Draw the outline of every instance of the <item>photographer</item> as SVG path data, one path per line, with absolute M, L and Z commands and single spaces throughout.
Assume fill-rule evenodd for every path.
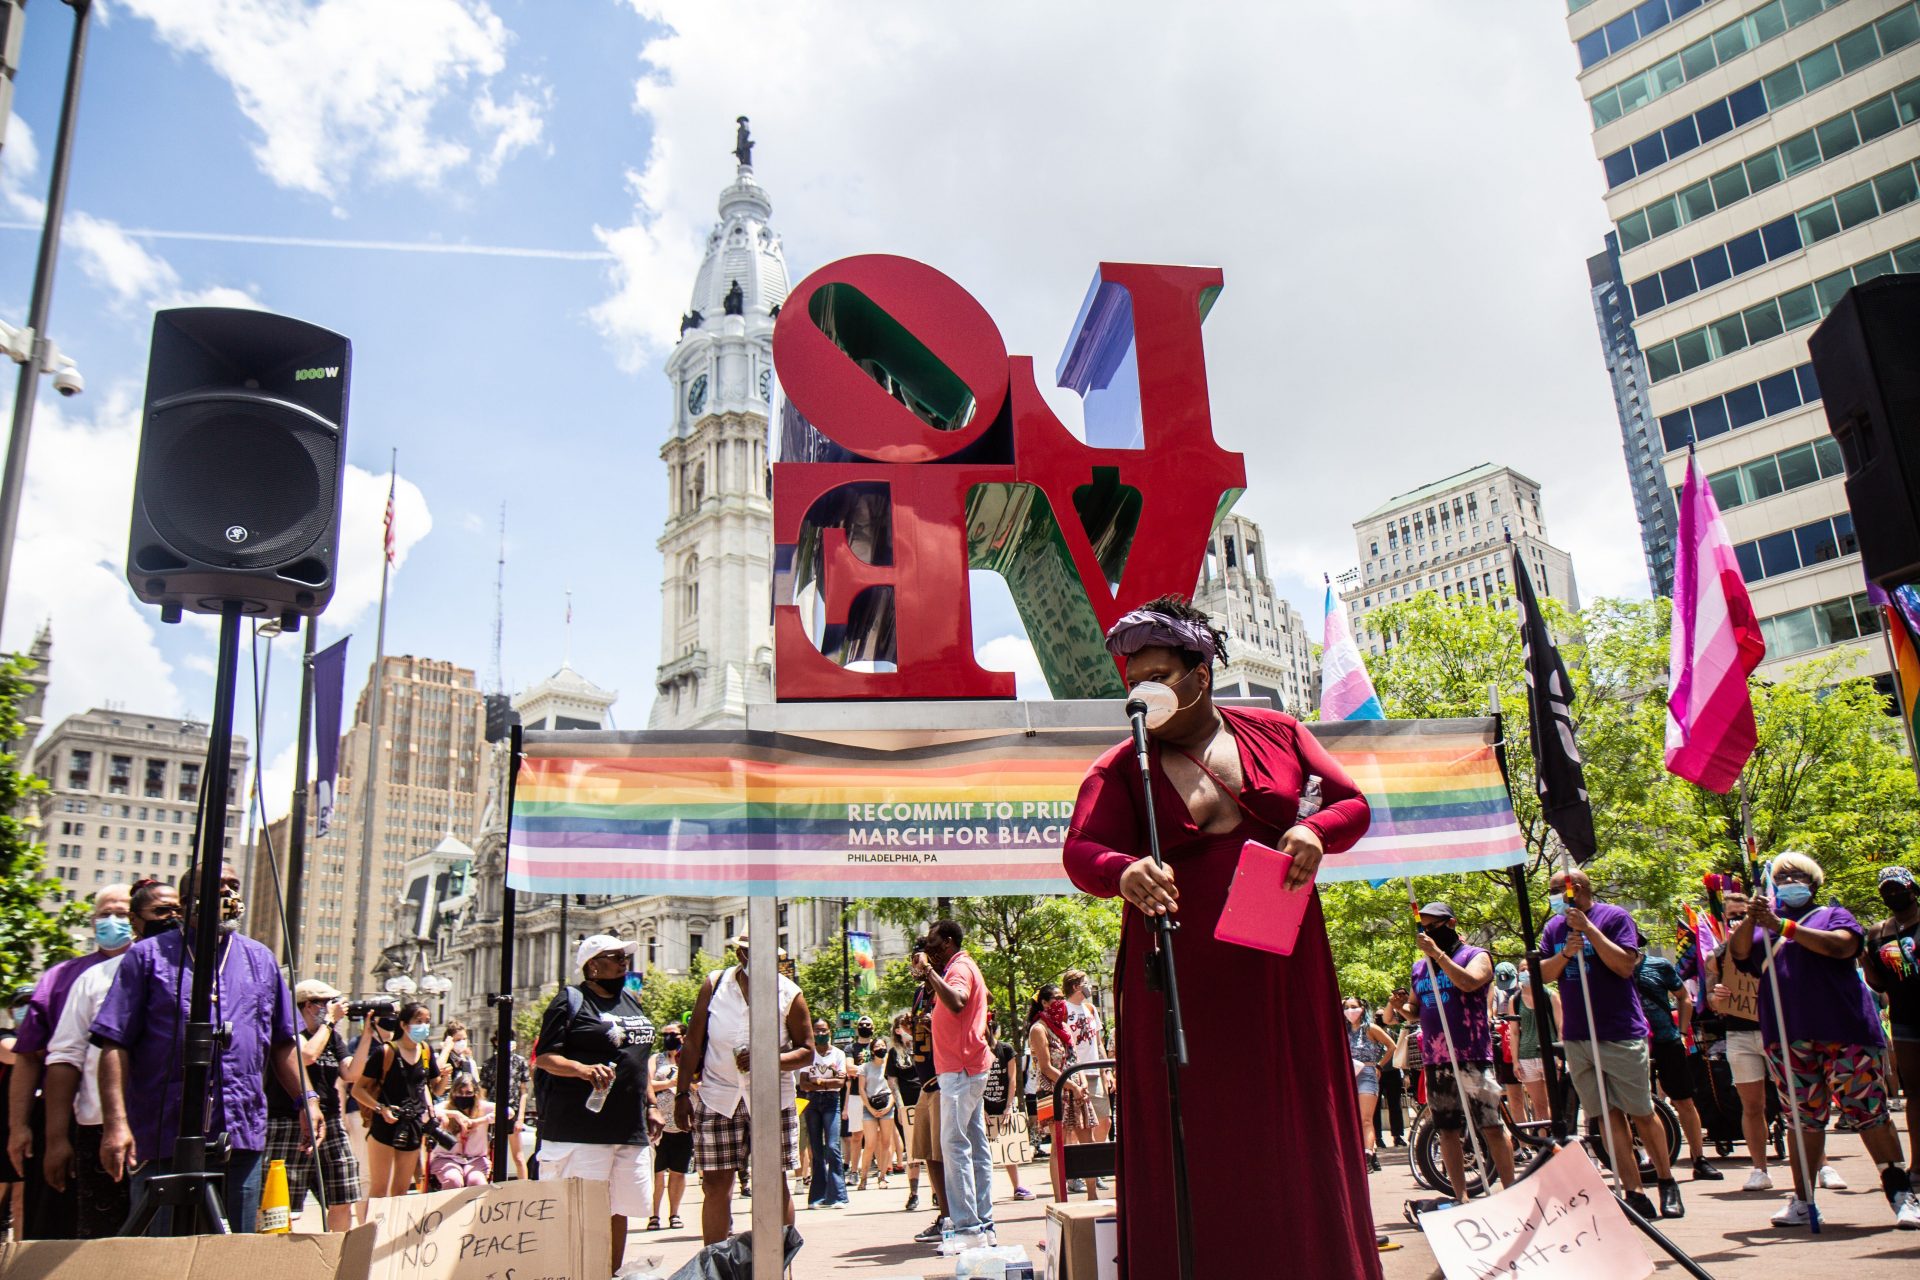
M 189 1100 L 191 1106 L 207 1105 L 206 1136 L 226 1139 L 228 1151 L 221 1177 L 223 1206 L 231 1231 L 250 1234 L 257 1226 L 267 1128 L 265 1081 L 270 1070 L 287 1092 L 303 1101 L 312 1140 L 324 1139 L 325 1120 L 299 1066 L 294 1002 L 271 951 L 237 931 L 243 909 L 239 876 L 229 865 L 220 869 L 220 916 L 214 956 L 189 956 L 199 906 L 192 874 L 182 878 L 179 893 L 188 910 L 183 927 L 140 940 L 126 954 L 90 1035 L 103 1052 L 98 1073 L 104 1126 L 100 1162 L 110 1178 L 132 1176 L 135 1205 L 151 1177 L 171 1171 L 182 1110 L 183 1065 L 181 1052 L 195 963 L 206 963 L 214 970 L 215 1020 L 231 1032 L 217 1043 L 208 1098 Z M 153 1226 L 154 1235 L 171 1232 L 171 1210 L 162 1209 Z
M 648 1062 L 655 1042 L 655 1029 L 626 983 L 631 954 L 640 944 L 596 934 L 580 942 L 575 963 L 584 980 L 559 991 L 545 1011 L 534 1051 L 539 1107 L 539 1176 L 542 1181 L 575 1177 L 608 1183 L 612 1216 L 612 1271 L 619 1271 L 630 1219 L 650 1217 L 653 1161 L 648 1122 L 658 1120 L 649 1102 Z
M 350 1060 L 345 1043 L 335 1028 L 346 1012 L 342 993 L 321 980 L 299 982 L 295 990 L 295 1005 L 305 1024 L 300 1036 L 300 1056 L 327 1127 L 318 1146 L 304 1146 L 303 1121 L 292 1099 L 271 1080 L 268 1086 L 268 1162 L 278 1158 L 285 1162 L 290 1203 L 296 1210 L 303 1204 L 317 1165 L 324 1195 L 328 1231 L 350 1230 L 355 1205 L 366 1197 L 360 1167 L 342 1119 L 342 1101 L 339 1088 L 343 1062 Z
M 373 1198 L 407 1195 L 419 1173 L 419 1151 L 428 1132 L 442 1133 L 432 1116 L 427 1090 L 440 1073 L 430 1046 L 432 1016 L 426 1004 L 411 1001 L 394 1012 L 372 1014 L 367 1025 L 376 1042 L 354 1087 L 354 1096 L 363 1112 L 371 1116 L 367 1146 L 368 1191 Z

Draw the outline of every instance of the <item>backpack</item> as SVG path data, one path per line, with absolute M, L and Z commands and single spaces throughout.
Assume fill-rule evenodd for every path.
M 391 1041 L 380 1044 L 379 1072 L 370 1074 L 363 1072 L 362 1081 L 369 1081 L 369 1092 L 378 1100 L 380 1096 L 386 1076 L 391 1067 L 391 1058 L 398 1055 Z M 429 1081 L 437 1074 L 433 1063 L 432 1046 L 422 1043 L 421 1048 L 421 1064 Z M 361 1108 L 359 1112 L 363 1127 L 370 1129 L 374 1117 L 379 1112 Z M 369 1069 L 374 1065 L 370 1059 Z

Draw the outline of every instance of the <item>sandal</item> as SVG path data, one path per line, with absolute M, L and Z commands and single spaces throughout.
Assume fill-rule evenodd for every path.
M 658 1232 L 661 1228 L 659 1216 L 653 1216 L 648 1219 L 645 1230 L 649 1232 Z
M 669 1219 L 669 1228 L 676 1230 L 682 1229 L 684 1225 L 682 1218 L 678 1215 L 672 1215 Z

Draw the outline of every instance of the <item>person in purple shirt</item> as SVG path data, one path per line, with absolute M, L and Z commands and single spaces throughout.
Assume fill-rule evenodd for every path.
M 1560 984 L 1565 1059 L 1585 1114 L 1595 1120 L 1605 1110 L 1626 1202 L 1646 1219 L 1654 1218 L 1654 1209 L 1643 1190 L 1628 1120 L 1637 1131 L 1657 1174 L 1661 1217 L 1678 1218 L 1685 1213 L 1662 1126 L 1654 1110 L 1649 1069 L 1649 1029 L 1634 978 L 1643 940 L 1631 915 L 1621 907 L 1597 901 L 1585 871 L 1557 871 L 1550 880 L 1551 917 L 1540 939 L 1542 979 Z M 1604 1074 L 1607 1107 L 1602 1107 L 1599 1079 Z
M 70 1190 L 58 1193 L 46 1184 L 39 1156 L 44 1144 L 44 1112 L 39 1095 L 46 1053 L 74 983 L 90 968 L 124 952 L 131 943 L 130 885 L 116 884 L 101 887 L 94 896 L 92 919 L 97 949 L 52 965 L 35 985 L 26 1012 L 20 1020 L 14 1049 L 18 1059 L 10 1078 L 7 1102 L 9 1112 L 8 1157 L 25 1184 L 27 1227 L 34 1239 L 70 1239 L 76 1235 L 76 1200 Z
M 91 1033 L 103 1051 L 99 1072 L 103 1122 L 101 1164 L 116 1181 L 132 1172 L 135 1204 L 150 1177 L 170 1170 L 181 1117 L 184 1068 L 181 1047 L 194 974 L 188 952 L 197 904 L 191 875 L 179 887 L 190 914 L 182 928 L 148 935 L 127 952 Z M 311 1144 L 324 1135 L 318 1095 L 309 1088 L 299 1061 L 293 999 L 268 948 L 237 932 L 241 906 L 239 878 L 231 867 L 223 867 L 213 1022 L 231 1025 L 231 1038 L 215 1052 L 205 1132 L 210 1140 L 224 1134 L 231 1149 L 223 1172 L 223 1201 L 230 1229 L 239 1234 L 256 1230 L 267 1128 L 265 1073 L 271 1069 L 288 1096 L 305 1100 Z M 168 1233 L 167 1212 L 155 1223 L 154 1234 Z
M 1771 972 L 1760 993 L 1761 1029 L 1773 1078 L 1780 1090 L 1792 1088 L 1800 1123 L 1791 1167 L 1795 1193 L 1771 1221 L 1777 1226 L 1807 1225 L 1810 1215 L 1801 1168 L 1819 1168 L 1824 1161 L 1826 1127 L 1832 1111 L 1839 1110 L 1838 1129 L 1858 1133 L 1878 1172 L 1899 1228 L 1920 1230 L 1920 1209 L 1889 1112 L 1884 1063 L 1885 1041 L 1874 1002 L 1856 966 L 1865 941 L 1865 930 L 1844 906 L 1813 904 L 1825 874 L 1817 862 L 1801 852 L 1784 852 L 1772 861 L 1773 902 L 1757 896 L 1728 940 L 1735 963 L 1753 973 L 1766 970 L 1766 946 L 1755 931 L 1774 936 Z M 1774 982 L 1786 1019 L 1784 1033 L 1769 984 Z
M 1412 989 L 1419 1011 L 1428 1103 L 1440 1138 L 1443 1159 L 1457 1202 L 1468 1199 L 1464 1149 L 1469 1118 L 1462 1110 L 1463 1087 L 1473 1122 L 1504 1186 L 1515 1183 L 1514 1155 L 1501 1115 L 1502 1090 L 1493 1069 L 1494 1051 L 1488 1001 L 1494 963 L 1488 951 L 1462 943 L 1451 908 L 1442 901 L 1420 907 L 1417 945 L 1423 957 L 1412 968 Z

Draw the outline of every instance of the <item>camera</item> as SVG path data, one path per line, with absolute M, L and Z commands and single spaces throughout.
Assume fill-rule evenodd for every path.
M 452 1149 L 459 1141 L 440 1125 L 425 1102 L 416 1100 L 391 1107 L 398 1118 L 395 1128 L 403 1130 L 410 1127 L 419 1131 L 424 1139 L 428 1139 L 444 1149 Z
M 85 386 L 84 378 L 78 369 L 70 365 L 56 370 L 52 379 L 53 388 L 64 397 L 71 397 L 83 393 Z
M 392 1034 L 397 1034 L 400 1029 L 397 1003 L 391 999 L 375 998 L 350 1001 L 345 1006 L 346 1017 L 353 1019 L 366 1019 L 373 1025 Z

